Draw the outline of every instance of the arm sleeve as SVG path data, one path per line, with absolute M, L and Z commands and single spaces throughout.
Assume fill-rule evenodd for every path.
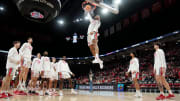
M 68 69 L 67 67 L 69 73 L 72 75 L 73 74 L 70 69 L 68 63 L 67 65 Z
M 31 70 L 34 70 L 35 59 L 33 59 L 32 66 L 31 65 Z
M 93 20 L 93 19 L 90 13 L 87 14 L 87 15 L 91 23 Z
M 43 56 L 41 59 L 41 71 L 43 71 L 43 63 L 44 65 Z
M 129 67 L 128 72 L 130 72 L 131 68 L 131 64 L 129 64 Z
M 19 50 L 20 55 L 22 56 L 23 54 L 24 49 L 25 49 L 26 44 L 25 42 Z
M 158 52 L 160 65 L 162 68 L 164 65 L 164 60 L 165 56 L 163 51 L 160 51 Z
M 15 56 L 12 56 L 16 53 L 15 52 L 14 50 L 10 50 L 8 54 L 8 57 L 11 62 L 16 63 L 17 61 L 17 59 L 13 57 Z
M 139 61 L 140 60 L 136 59 L 135 64 L 135 68 L 136 72 L 139 72 Z
M 98 31 L 99 27 L 100 27 L 101 23 L 99 20 L 98 22 L 94 27 L 94 31 Z
M 60 72 L 61 72 L 61 61 L 59 61 L 57 67 L 57 71 Z

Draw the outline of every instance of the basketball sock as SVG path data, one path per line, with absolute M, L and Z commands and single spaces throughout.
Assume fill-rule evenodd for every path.
M 99 54 L 96 54 L 95 57 L 97 59 L 99 59 Z
M 25 81 L 23 81 L 23 85 L 25 86 Z
M 21 82 L 20 80 L 18 85 L 21 86 L 22 83 Z
M 4 90 L 1 90 L 0 93 L 4 93 Z
M 169 94 L 173 94 L 171 90 L 168 90 Z
M 164 92 L 160 92 L 160 94 L 164 95 Z
M 136 90 L 136 92 L 139 96 L 140 93 L 140 90 Z

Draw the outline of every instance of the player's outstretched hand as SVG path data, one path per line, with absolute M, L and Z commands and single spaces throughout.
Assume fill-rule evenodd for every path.
M 129 76 L 129 72 L 126 72 L 126 76 Z
M 75 75 L 76 74 L 72 73 L 72 76 L 75 77 Z

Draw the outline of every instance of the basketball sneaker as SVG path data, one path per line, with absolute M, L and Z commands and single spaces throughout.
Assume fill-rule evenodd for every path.
M 73 89 L 71 89 L 71 94 L 77 94 L 77 92 Z
M 98 61 L 100 66 L 100 69 L 103 69 L 103 61 L 99 59 Z
M 8 97 L 14 96 L 13 95 L 7 92 Z
M 93 64 L 98 63 L 99 63 L 98 59 L 95 58 L 92 62 Z
M 139 93 L 138 96 L 140 99 L 142 97 L 142 93 Z
M 138 94 L 137 93 L 133 96 L 138 97 Z
M 157 98 L 156 96 L 156 100 L 162 100 L 166 98 L 163 94 L 160 94 Z
M 9 96 L 5 93 L 1 93 L 0 96 L 0 98 L 7 98 Z
M 63 92 L 61 90 L 59 93 L 60 96 L 63 96 Z
M 40 91 L 39 94 L 40 96 L 44 96 L 44 95 L 43 91 Z
M 169 99 L 176 96 L 173 94 L 169 94 L 170 95 L 166 96 L 166 99 Z

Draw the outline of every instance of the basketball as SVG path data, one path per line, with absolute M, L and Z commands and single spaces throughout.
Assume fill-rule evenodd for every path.
M 91 5 L 86 5 L 84 9 L 89 12 L 89 10 L 90 12 L 92 8 Z

